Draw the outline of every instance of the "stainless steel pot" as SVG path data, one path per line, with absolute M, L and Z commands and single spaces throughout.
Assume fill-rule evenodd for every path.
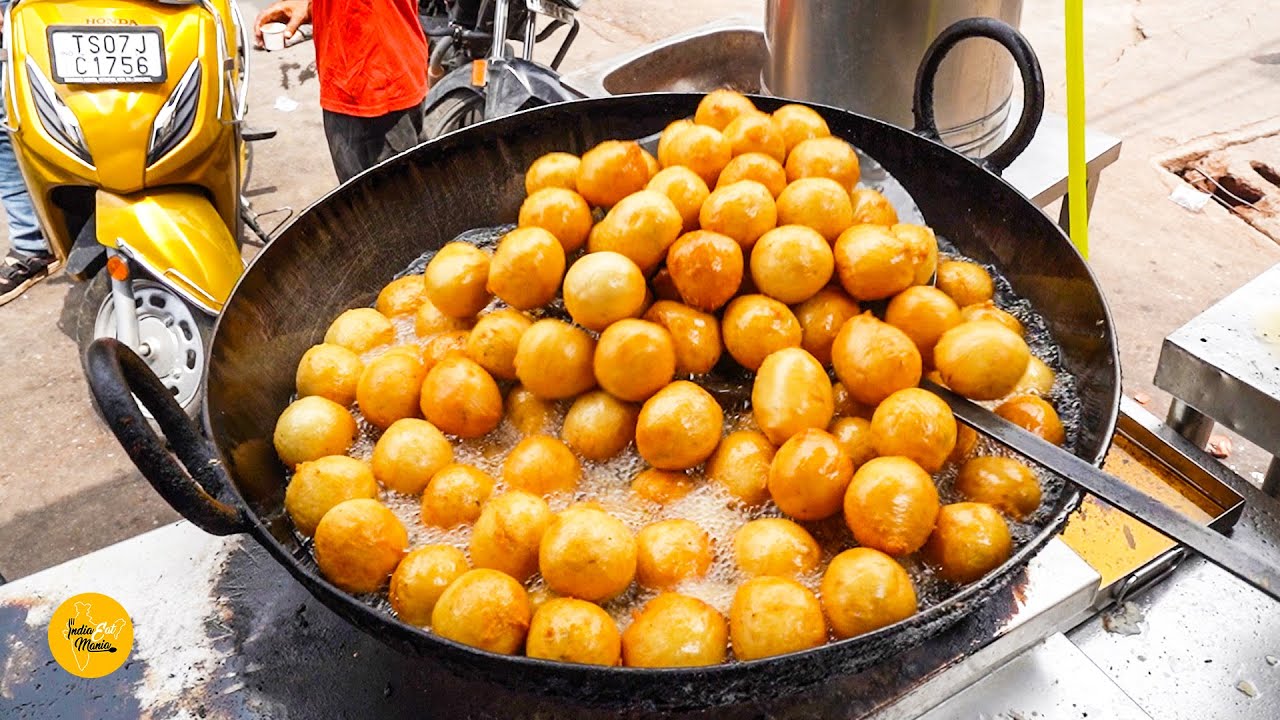
M 833 105 L 904 127 L 912 127 L 912 99 L 915 71 L 931 42 L 947 27 L 959 19 L 989 15 L 1017 28 L 1021 15 L 1023 0 L 767 0 L 765 30 L 769 56 L 761 81 L 771 94 Z M 972 38 L 949 53 L 936 78 L 936 115 L 942 141 L 967 155 L 984 156 L 998 145 L 1009 114 L 1015 74 L 1013 60 L 994 41 Z

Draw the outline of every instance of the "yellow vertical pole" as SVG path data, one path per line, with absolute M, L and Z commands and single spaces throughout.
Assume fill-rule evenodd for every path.
M 1065 23 L 1066 75 L 1068 142 L 1068 197 L 1070 218 L 1069 231 L 1071 241 L 1086 260 L 1089 254 L 1088 232 L 1087 179 L 1085 140 L 1085 123 L 1086 119 L 1085 102 L 1083 13 L 1083 0 L 1065 0 L 1066 15 Z

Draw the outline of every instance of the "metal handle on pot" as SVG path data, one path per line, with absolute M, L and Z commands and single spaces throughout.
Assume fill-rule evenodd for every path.
M 208 533 L 220 536 L 246 532 L 250 522 L 242 511 L 217 500 L 209 493 L 215 488 L 225 487 L 229 481 L 209 441 L 205 438 L 144 361 L 127 346 L 112 338 L 99 338 L 86 350 L 86 370 L 91 391 L 108 425 L 133 462 L 161 496 L 184 517 Z M 169 450 L 141 413 L 135 395 L 151 413 L 173 449 Z
M 944 29 L 925 52 L 916 77 L 913 102 L 914 131 L 926 138 L 941 142 L 935 118 L 934 87 L 937 72 L 944 58 L 957 44 L 966 39 L 982 37 L 997 41 L 1010 53 L 1020 73 L 1024 90 L 1023 108 L 1017 124 L 1008 138 L 996 149 L 979 161 L 997 174 L 1001 173 L 1027 148 L 1035 134 L 1043 114 L 1045 93 L 1042 70 L 1033 49 L 1024 36 L 1011 26 L 997 19 L 986 17 L 976 17 L 961 20 Z

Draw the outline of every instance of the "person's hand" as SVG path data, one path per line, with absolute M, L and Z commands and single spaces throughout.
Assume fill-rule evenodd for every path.
M 257 47 L 263 47 L 263 40 L 262 27 L 266 24 L 273 22 L 282 22 L 286 23 L 285 40 L 290 39 L 301 25 L 310 21 L 311 15 L 311 0 L 278 0 L 259 14 L 254 24 L 255 39 Z

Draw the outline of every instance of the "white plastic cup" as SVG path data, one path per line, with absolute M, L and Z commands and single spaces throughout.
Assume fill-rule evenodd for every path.
M 263 25 L 261 29 L 264 42 L 264 46 L 267 51 L 276 51 L 283 50 L 285 46 L 285 32 L 287 28 L 284 23 L 274 22 Z

